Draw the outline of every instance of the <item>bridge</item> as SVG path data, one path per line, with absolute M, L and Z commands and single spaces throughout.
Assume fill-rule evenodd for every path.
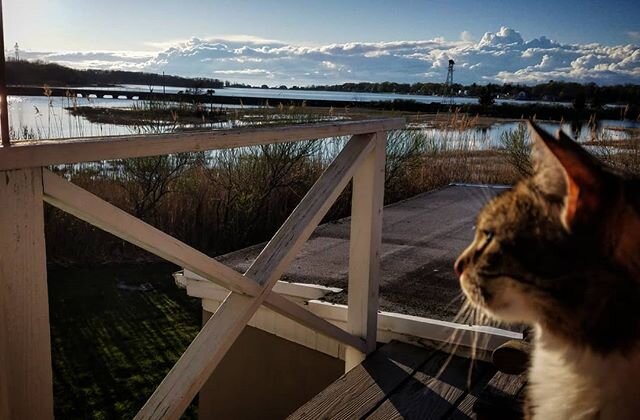
M 206 98 L 211 98 L 213 89 L 204 90 L 203 94 L 195 94 L 187 92 L 175 93 L 168 93 L 156 92 L 152 90 L 138 90 L 82 87 L 78 88 L 70 87 L 55 87 L 29 86 L 7 86 L 8 95 L 23 96 L 44 96 L 82 98 L 123 99 L 156 100 L 179 101 L 190 101 L 209 102 Z M 185 88 L 185 91 L 189 89 Z

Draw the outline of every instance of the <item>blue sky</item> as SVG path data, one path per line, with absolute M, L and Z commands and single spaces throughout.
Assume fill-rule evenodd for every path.
M 599 1 L 522 1 L 438 0 L 434 1 L 326 0 L 281 0 L 277 1 L 243 0 L 206 1 L 126 0 L 97 1 L 91 0 L 4 0 L 7 43 L 16 40 L 31 49 L 114 49 L 137 50 L 150 48 L 145 43 L 199 37 L 242 34 L 297 43 L 320 43 L 428 39 L 440 36 L 455 40 L 464 30 L 477 38 L 491 28 L 506 26 L 517 28 L 524 37 L 531 38 L 542 35 L 566 43 L 600 43 L 610 45 L 632 42 L 629 32 L 640 32 L 640 1 L 627 0 Z
M 508 1 L 438 0 L 434 1 L 326 0 L 322 1 L 298 0 L 260 1 L 252 0 L 218 1 L 114 0 L 110 1 L 78 0 L 4 0 L 5 38 L 8 47 L 18 42 L 26 55 L 81 67 L 129 68 L 176 71 L 190 75 L 211 75 L 243 76 L 245 80 L 267 79 L 293 82 L 286 72 L 282 46 L 288 46 L 288 59 L 295 61 L 303 56 L 306 64 L 315 61 L 317 68 L 305 75 L 293 69 L 294 79 L 300 82 L 312 80 L 318 69 L 325 71 L 318 79 L 341 81 L 376 77 L 358 66 L 389 64 L 398 68 L 390 72 L 380 68 L 381 75 L 415 81 L 439 78 L 438 50 L 466 62 L 462 77 L 479 81 L 517 79 L 529 82 L 545 76 L 538 71 L 553 64 L 553 76 L 602 80 L 605 84 L 627 80 L 634 82 L 639 65 L 634 61 L 624 65 L 624 71 L 610 66 L 638 49 L 616 50 L 573 49 L 570 54 L 556 53 L 557 45 L 548 45 L 546 53 L 525 52 L 532 46 L 526 43 L 543 36 L 570 50 L 572 45 L 586 46 L 596 43 L 604 47 L 637 46 L 640 42 L 640 1 Z M 498 43 L 492 51 L 469 52 L 454 42 L 480 43 L 486 32 L 499 33 L 503 27 L 516 31 L 522 41 L 509 37 L 500 39 L 520 45 L 505 64 L 503 76 L 499 76 L 500 68 L 494 67 L 489 73 L 480 71 L 490 65 L 480 60 L 485 53 L 498 57 Z M 411 52 L 405 48 L 402 53 L 379 47 L 376 58 L 370 52 L 360 60 L 337 58 L 320 51 L 305 50 L 303 55 L 300 48 L 356 43 L 387 43 L 397 41 L 422 41 L 439 40 L 443 45 L 416 46 Z M 245 57 L 241 44 L 248 49 L 267 48 L 277 53 L 279 62 L 251 54 Z M 581 58 L 577 65 L 588 65 L 602 74 L 571 73 L 575 60 Z M 233 54 L 235 61 L 215 47 L 217 53 L 203 54 L 214 50 L 206 45 L 225 45 Z M 181 55 L 165 54 L 165 60 L 158 57 L 173 48 L 181 48 Z M 199 56 L 190 69 L 186 56 Z M 520 53 L 521 68 L 516 65 L 516 53 Z M 402 76 L 401 65 L 407 65 L 407 74 Z M 110 56 L 97 56 L 97 52 L 111 52 Z M 417 71 L 421 64 L 425 65 L 426 71 Z M 93 53 L 92 59 L 87 60 L 87 53 Z

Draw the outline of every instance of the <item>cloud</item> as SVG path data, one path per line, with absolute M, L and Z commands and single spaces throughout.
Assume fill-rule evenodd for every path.
M 474 39 L 471 33 L 470 32 L 465 30 L 461 32 L 460 37 L 461 40 L 467 42 L 474 42 Z
M 272 84 L 304 85 L 338 83 L 353 81 L 444 82 L 448 60 L 453 58 L 456 63 L 455 81 L 463 83 L 486 83 L 491 82 L 536 83 L 551 80 L 559 80 L 607 84 L 620 83 L 640 83 L 640 49 L 637 45 L 563 44 L 542 36 L 526 41 L 516 29 L 502 26 L 497 32 L 486 32 L 476 43 L 469 32 L 462 32 L 459 40 L 434 39 L 410 41 L 358 42 L 310 46 L 240 35 L 203 38 L 157 43 L 158 52 L 25 52 L 22 57 L 43 59 L 77 67 L 117 68 L 150 71 L 163 71 L 178 75 L 214 77 L 257 84 L 267 81 Z M 630 39 L 640 34 L 628 31 Z
M 154 57 L 155 53 L 143 52 L 121 51 L 94 51 L 90 52 L 76 51 L 43 52 L 33 51 L 21 51 L 19 56 L 23 59 L 32 60 L 42 60 L 48 62 L 53 62 L 77 68 L 121 69 L 126 70 L 144 70 L 147 63 Z
M 237 70 L 217 70 L 213 72 L 218 77 L 227 77 L 262 76 L 271 79 L 274 77 L 272 72 L 265 69 L 241 69 Z
M 524 42 L 519 32 L 507 27 L 503 27 L 496 33 L 486 32 L 478 44 L 478 47 L 499 47 L 515 45 L 516 46 L 522 45 Z

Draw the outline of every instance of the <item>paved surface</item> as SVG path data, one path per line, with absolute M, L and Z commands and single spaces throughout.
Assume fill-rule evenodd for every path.
M 457 313 L 459 302 L 450 303 L 460 294 L 458 281 L 452 269 L 453 264 L 458 255 L 472 240 L 475 217 L 486 202 L 506 187 L 468 186 L 456 185 L 420 195 L 385 207 L 383 217 L 382 273 L 380 291 L 380 305 L 382 310 L 441 319 L 450 319 Z M 347 289 L 350 217 L 319 226 L 286 273 L 282 280 L 318 284 Z M 260 244 L 217 258 L 242 273 L 247 269 L 265 244 Z M 340 293 L 327 299 L 337 303 L 346 303 L 346 293 Z

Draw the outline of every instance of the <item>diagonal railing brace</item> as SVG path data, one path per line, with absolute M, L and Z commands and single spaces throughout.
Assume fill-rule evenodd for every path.
M 257 296 L 251 297 L 230 293 L 165 378 L 138 414 L 135 419 L 178 419 L 205 382 L 262 303 L 269 294 L 271 289 L 300 248 L 309 237 L 352 177 L 355 171 L 373 149 L 372 135 L 359 135 L 351 138 L 345 147 L 324 172 L 251 266 L 246 274 L 253 275 L 262 286 L 261 292 Z

